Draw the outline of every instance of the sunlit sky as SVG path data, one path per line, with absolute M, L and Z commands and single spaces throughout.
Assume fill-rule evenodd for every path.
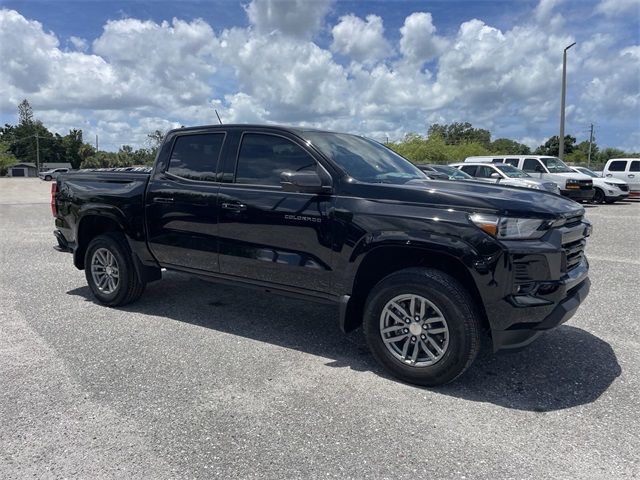
M 248 0 L 244 2 L 150 1 L 0 1 L 0 122 L 16 123 L 16 105 L 25 97 L 32 103 L 36 117 L 52 130 L 64 134 L 71 128 L 82 128 L 87 141 L 99 134 L 101 146 L 113 151 L 123 144 L 144 146 L 147 132 L 183 125 L 216 123 L 215 108 L 226 123 L 260 122 L 305 125 L 364 134 L 380 140 L 400 138 L 408 132 L 426 133 L 429 124 L 467 121 L 491 131 L 494 138 L 509 137 L 535 147 L 558 132 L 563 47 L 578 42 L 569 52 L 566 132 L 582 140 L 588 138 L 589 124 L 594 123 L 598 145 L 640 151 L 640 0 L 562 1 L 395 1 L 361 2 Z

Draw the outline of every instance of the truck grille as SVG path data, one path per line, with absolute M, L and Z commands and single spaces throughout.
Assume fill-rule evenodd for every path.
M 580 189 L 583 190 L 588 190 L 592 189 L 592 184 L 593 184 L 592 180 L 579 180 Z
M 585 239 L 581 239 L 576 241 L 565 244 L 563 246 L 566 258 L 566 271 L 569 271 L 578 266 L 582 260 L 584 250 L 586 243 Z
M 581 223 L 583 218 L 583 214 L 579 214 L 573 216 L 567 217 L 564 226 L 567 227 L 573 227 L 580 224 Z

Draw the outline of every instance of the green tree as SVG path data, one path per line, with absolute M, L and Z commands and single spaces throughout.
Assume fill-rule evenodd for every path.
M 525 155 L 531 153 L 531 149 L 526 145 L 507 138 L 499 138 L 491 143 L 490 149 L 493 154 L 514 155 L 518 155 L 522 154 Z
M 455 123 L 442 125 L 438 124 L 431 125 L 428 130 L 428 137 L 436 136 L 440 136 L 447 145 L 456 145 L 464 143 L 477 143 L 489 147 L 491 139 L 491 135 L 489 131 L 484 129 L 474 128 L 472 124 L 468 122 L 453 122 Z
M 33 124 L 34 120 L 33 115 L 33 110 L 30 104 L 27 99 L 23 99 L 18 106 L 18 113 L 19 125 L 29 125 Z
M 559 136 L 552 136 L 542 145 L 537 148 L 534 153 L 540 155 L 558 156 L 559 152 Z M 570 154 L 573 150 L 575 148 L 576 138 L 570 135 L 566 135 L 564 143 L 564 154 Z
M 91 156 L 84 160 L 81 165 L 81 168 L 107 168 L 119 166 L 118 163 L 118 157 L 116 153 L 112 152 L 98 151 Z
M 71 129 L 68 135 L 62 137 L 62 144 L 64 151 L 64 160 L 70 163 L 72 168 L 75 169 L 79 168 L 84 158 L 80 154 L 81 150 L 85 144 L 83 142 L 83 134 L 82 130 L 75 129 Z
M 5 176 L 11 166 L 17 163 L 17 159 L 9 150 L 9 146 L 7 143 L 0 141 L 0 176 Z

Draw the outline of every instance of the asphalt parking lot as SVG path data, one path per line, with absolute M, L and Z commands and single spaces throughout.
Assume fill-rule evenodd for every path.
M 359 331 L 345 337 L 340 333 L 334 308 L 206 282 L 172 272 L 150 286 L 139 302 L 119 310 L 102 307 L 92 300 L 82 272 L 73 268 L 71 256 L 53 251 L 53 224 L 48 203 L 49 184 L 35 179 L 0 179 L 0 478 L 331 478 L 501 478 L 623 479 L 640 477 L 640 296 L 637 289 L 640 270 L 640 201 L 586 208 L 595 230 L 587 249 L 591 266 L 592 292 L 575 317 L 520 353 L 483 357 L 454 384 L 431 390 L 403 384 L 384 374 L 369 354 Z

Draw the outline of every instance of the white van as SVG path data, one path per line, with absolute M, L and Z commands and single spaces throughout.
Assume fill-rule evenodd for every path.
M 592 199 L 594 195 L 593 183 L 591 177 L 571 170 L 563 161 L 556 157 L 549 156 L 527 155 L 496 155 L 492 156 L 475 156 L 466 158 L 464 163 L 471 162 L 507 163 L 526 172 L 533 177 L 542 180 L 552 181 L 557 184 L 560 189 L 561 194 L 578 202 Z
M 604 178 L 617 178 L 628 183 L 629 187 L 629 198 L 640 198 L 640 158 L 615 158 L 607 161 L 602 174 Z

